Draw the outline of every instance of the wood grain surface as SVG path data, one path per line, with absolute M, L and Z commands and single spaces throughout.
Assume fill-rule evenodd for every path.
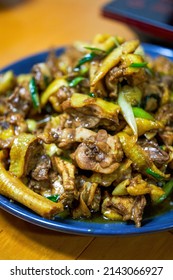
M 130 28 L 122 23 L 107 19 L 102 17 L 100 12 L 101 8 L 107 1 L 103 0 L 24 0 L 10 7 L 0 8 L 0 68 L 22 57 L 44 50 L 48 49 L 53 46 L 60 46 L 65 45 L 77 40 L 85 41 L 91 38 L 97 33 L 107 33 L 121 35 L 128 39 L 134 38 L 136 36 Z M 0 212 L 0 260 L 45 260 L 92 260 L 104 259 L 102 260 L 153 259 L 160 260 L 173 259 L 173 236 L 171 232 L 162 232 L 137 236 L 119 237 L 92 237 L 64 234 L 49 230 L 36 226 L 15 217 L 1 209 Z

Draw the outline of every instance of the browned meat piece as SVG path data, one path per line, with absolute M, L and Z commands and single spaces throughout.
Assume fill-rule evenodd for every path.
M 161 88 L 159 86 L 158 82 L 154 80 L 151 81 L 146 83 L 143 89 L 144 94 L 143 95 L 143 100 L 144 108 L 146 111 L 153 112 L 157 110 L 160 104 L 160 101 L 163 93 Z
M 65 101 L 69 99 L 72 94 L 72 90 L 69 88 L 65 86 L 61 86 L 58 91 L 53 94 L 49 97 L 49 101 L 52 105 L 54 109 L 58 112 L 62 112 L 61 104 Z
M 68 99 L 71 95 L 72 94 L 71 90 L 67 87 L 65 86 L 61 86 L 63 87 L 59 87 L 61 88 L 57 91 L 56 96 L 60 104 L 64 101 Z
M 15 113 L 17 114 L 10 114 L 6 116 L 0 117 L 0 148 L 11 148 L 11 146 L 13 142 L 15 136 L 22 132 L 27 132 L 28 128 L 26 123 L 22 116 L 22 115 Z
M 98 188 L 98 184 L 94 183 L 86 182 L 83 187 L 81 191 L 80 192 L 80 196 L 81 194 L 84 201 L 85 201 L 87 205 L 92 211 L 97 212 L 99 210 L 100 206 L 101 196 L 100 189 Z
M 148 141 L 146 140 L 139 144 L 141 145 L 141 146 L 149 156 L 152 161 L 157 165 L 162 165 L 168 162 L 169 158 L 169 154 L 165 152 L 165 151 L 160 148 L 158 144 L 152 141 Z
M 101 127 L 102 128 L 112 131 L 117 131 L 121 130 L 122 126 L 124 128 L 126 124 L 125 122 L 123 123 L 121 122 L 118 124 L 114 122 L 116 121 L 109 119 L 97 117 L 100 115 L 98 113 L 98 116 L 93 116 L 91 111 L 91 115 L 86 115 L 81 112 L 77 112 L 75 109 L 73 113 L 73 111 L 71 111 L 69 116 L 70 116 L 69 122 L 71 122 L 71 127 L 77 128 L 78 127 L 82 127 L 90 129 L 99 128 Z
M 58 146 L 61 148 L 65 148 L 65 149 L 70 147 L 73 143 L 77 142 L 81 142 L 87 138 L 91 135 L 95 134 L 95 133 L 89 130 L 80 128 L 81 129 L 73 129 L 67 128 L 69 129 L 63 129 L 61 132 L 60 130 L 58 136 L 57 140 Z
M 126 68 L 115 66 L 110 70 L 106 76 L 107 83 L 110 84 L 114 82 L 114 83 L 118 84 L 119 80 L 120 82 L 124 79 L 126 80 L 129 85 L 133 86 L 137 86 L 143 84 L 147 79 L 147 75 L 144 69 L 140 69 L 136 74 L 135 72 L 133 73 L 127 71 L 128 68 Z
M 12 143 L 14 139 L 15 132 L 14 131 L 14 127 L 8 122 L 6 117 L 0 117 L 0 147 L 1 149 L 5 149 L 11 147 Z
M 106 77 L 109 81 L 109 82 L 116 81 L 116 79 L 118 83 L 118 80 L 117 79 L 123 76 L 123 69 L 116 66 L 112 68 L 108 73 Z
M 141 225 L 142 218 L 144 209 L 146 205 L 146 200 L 145 196 L 137 196 L 134 201 L 134 204 L 132 209 L 131 218 L 129 219 L 134 220 L 134 221 L 137 227 L 140 227 Z
M 173 127 L 168 126 L 167 125 L 162 133 L 159 133 L 159 135 L 165 145 L 172 146 L 173 146 Z
M 130 220 L 134 221 L 137 227 L 140 227 L 144 209 L 146 204 L 146 200 L 145 196 L 141 195 L 142 196 L 133 196 L 135 197 L 129 196 L 120 196 L 106 197 L 102 205 L 102 211 L 103 215 L 110 219 L 117 219 L 121 220 L 121 216 L 123 221 L 127 221 Z
M 91 212 L 95 212 L 99 211 L 100 207 L 101 197 L 101 192 L 99 187 L 98 189 L 98 184 L 95 183 L 85 182 L 82 188 L 80 189 L 79 206 L 72 211 L 73 213 L 73 218 L 88 217 L 92 216 L 91 215 Z
M 107 101 L 100 98 L 92 98 L 85 94 L 84 95 L 79 93 L 74 93 L 70 98 L 62 103 L 61 107 L 63 111 L 69 114 L 74 116 L 78 116 L 79 113 L 85 117 L 95 118 L 96 121 L 99 118 L 98 122 L 96 122 L 97 126 L 98 127 L 104 128 L 115 131 L 118 128 L 119 124 L 119 115 L 120 109 L 119 105 Z M 85 128 L 87 124 L 88 123 L 86 123 Z
M 28 148 L 25 159 L 24 174 L 22 175 L 25 175 L 26 173 L 26 175 L 30 173 L 30 171 L 34 169 L 40 159 L 40 157 L 43 152 L 43 147 L 41 143 L 40 143 L 38 139 L 37 139 L 31 143 L 31 144 Z
M 59 66 L 60 64 L 62 69 L 64 65 L 64 71 L 66 68 L 66 71 L 71 72 L 72 70 L 76 65 L 78 61 L 81 57 L 83 55 L 78 49 L 73 46 L 70 46 L 66 48 L 66 50 L 59 59 Z
M 9 158 L 8 160 L 9 156 L 9 150 L 7 149 L 3 149 L 1 150 L 0 151 L 0 160 L 1 164 L 5 167 L 6 170 L 8 170 L 9 162 Z
M 40 64 L 35 64 L 32 69 L 32 73 L 35 79 L 37 86 L 39 90 L 45 90 L 45 89 L 49 83 L 50 83 L 52 79 L 51 75 L 50 70 L 46 64 L 47 63 L 38 63 Z
M 58 171 L 53 171 L 51 168 L 51 171 L 49 173 L 49 178 L 51 186 L 51 194 L 53 195 L 57 195 L 61 196 L 64 192 L 63 182 L 62 177 L 61 175 L 56 172 Z
M 122 181 L 127 179 L 131 178 L 132 166 L 131 168 L 132 162 L 132 161 L 127 159 L 124 161 L 122 161 L 120 165 L 113 173 L 109 174 L 96 173 L 96 172 L 91 176 L 89 180 L 92 182 L 98 183 L 101 186 L 107 187 L 111 185 L 112 184 L 115 186 Z
M 90 116 L 91 118 L 95 117 L 99 118 L 100 121 L 99 126 L 107 124 L 107 125 L 111 126 L 113 123 L 116 128 L 119 124 L 119 117 L 120 107 L 116 104 L 111 103 L 101 99 L 102 100 L 89 97 L 86 95 L 76 93 L 72 95 L 71 99 L 65 100 L 62 104 L 62 110 L 70 114 L 76 114 L 80 113 L 84 115 L 85 116 Z M 78 100 L 82 103 L 80 105 L 76 104 Z M 108 107 L 112 107 L 111 109 Z M 101 103 L 103 104 L 98 104 Z
M 50 181 L 48 180 L 40 180 L 40 181 L 33 179 L 31 179 L 28 183 L 28 187 L 31 189 L 35 192 L 44 196 L 48 196 L 51 195 Z
M 166 85 L 168 88 L 168 89 L 172 89 L 173 87 L 173 80 L 171 75 L 163 75 L 165 76 L 161 76 L 161 80 L 165 86 Z
M 48 174 L 51 167 L 51 162 L 50 158 L 46 155 L 42 155 L 38 160 L 38 161 L 35 168 L 33 169 L 31 174 L 32 178 L 33 178 L 38 181 L 45 180 L 47 180 L 49 176 L 48 175 L 50 174 Z
M 121 147 L 121 145 L 117 136 L 109 136 L 105 130 L 99 130 L 96 136 L 88 138 L 80 144 L 73 155 L 73 158 L 78 166 L 82 169 L 86 170 L 90 170 L 101 173 L 108 174 L 109 174 L 116 170 L 119 166 L 119 162 L 122 160 L 123 154 Z
M 132 196 L 134 196 L 143 195 L 151 192 L 151 189 L 145 180 L 143 180 L 141 175 L 138 175 L 133 178 L 129 180 L 129 185 L 126 186 L 127 193 Z
M 37 126 L 41 129 L 43 125 L 43 130 L 40 130 L 37 135 L 41 139 L 46 143 L 48 144 L 56 141 L 57 138 L 59 138 L 59 135 L 64 127 L 69 127 L 71 122 L 70 123 L 70 119 L 69 115 L 65 114 L 60 114 L 59 116 L 53 117 L 49 117 L 44 119 L 39 122 Z
M 167 58 L 163 56 L 160 56 L 156 58 L 154 62 L 153 60 L 153 67 L 154 71 L 156 71 L 166 75 L 173 75 L 173 65 L 171 61 Z
M 64 113 L 60 114 L 59 117 L 60 121 L 59 123 L 59 127 L 61 127 L 61 129 L 66 128 L 77 128 L 81 127 L 86 128 L 92 128 L 97 127 L 100 121 L 99 117 L 92 117 L 87 115 L 83 115 L 83 114 L 79 112 L 75 112 L 70 114 Z
M 173 103 L 169 103 L 171 104 L 166 104 L 160 107 L 157 112 L 155 116 L 157 120 L 161 121 L 164 125 L 171 125 L 169 124 L 173 123 Z
M 0 99 L 0 116 L 4 116 L 6 113 L 7 101 L 7 97 L 6 96 L 1 94 Z
M 14 92 L 11 94 L 7 100 L 7 112 L 10 113 L 18 113 L 22 115 L 24 117 L 26 117 L 30 110 L 32 103 L 31 96 L 28 89 L 28 84 L 26 83 L 27 84 L 23 84 L 15 88 Z
M 162 140 L 165 145 L 173 145 L 173 130 L 172 126 L 173 122 L 173 103 L 169 103 L 171 104 L 166 104 L 160 107 L 156 114 L 156 119 L 160 121 L 164 124 L 165 127 L 164 128 L 159 134 L 159 136 Z
M 132 73 L 134 74 L 129 76 L 125 79 L 127 79 L 127 83 L 131 86 L 134 87 L 132 86 L 136 86 L 139 87 L 143 92 L 144 86 L 144 85 L 148 80 L 148 76 L 145 70 L 144 69 L 140 69 L 140 71 L 136 73 Z
M 57 172 L 52 170 L 53 169 L 49 169 L 48 179 L 44 179 L 44 176 L 42 176 L 42 180 L 31 179 L 28 183 L 28 187 L 30 188 L 41 195 L 46 197 L 54 195 L 58 195 L 60 197 L 64 192 L 63 181 L 61 175 L 57 174 Z
M 71 114 L 71 126 L 75 128 L 80 127 L 89 128 L 93 128 L 97 127 L 100 121 L 99 117 L 89 116 L 81 114 L 83 113 L 78 112 L 78 113 Z
M 54 170 L 58 172 L 58 174 L 60 174 L 62 178 L 62 182 L 63 190 L 61 190 L 60 200 L 63 204 L 65 206 L 71 206 L 71 205 L 75 198 L 77 198 L 78 194 L 75 184 L 75 166 L 71 163 L 56 156 L 55 155 L 52 159 L 52 162 Z
M 116 125 L 114 121 L 106 119 L 100 119 L 100 117 L 96 116 L 86 115 L 80 112 L 74 111 L 69 114 L 67 113 L 63 113 L 54 118 L 50 119 L 53 121 L 49 121 L 45 127 L 44 131 L 45 137 L 50 138 L 56 136 L 56 134 L 61 134 L 63 129 L 74 129 L 85 128 L 90 129 L 94 128 L 103 127 L 107 128 L 108 130 L 115 131 L 118 127 L 118 130 L 125 126 L 126 124 L 125 122 L 122 124 L 121 120 L 118 126 Z M 54 122 L 55 119 L 57 119 L 57 122 Z M 47 141 L 49 141 L 48 138 Z
M 39 135 L 39 138 L 43 140 L 44 142 L 49 143 L 53 143 L 53 142 L 57 144 L 59 148 L 61 148 L 65 149 L 69 148 L 75 143 L 82 142 L 92 136 L 95 136 L 96 134 L 94 131 L 80 127 L 75 129 L 76 128 L 67 128 L 61 129 L 61 127 L 56 128 L 52 128 L 51 126 L 46 129 L 46 133 L 44 133 L 41 135 Z
M 67 47 L 64 53 L 59 57 L 57 57 L 54 49 L 50 50 L 49 55 L 46 62 L 51 72 L 54 77 L 61 76 L 62 76 L 69 73 L 71 74 L 73 69 L 77 63 L 78 59 L 82 58 L 81 57 L 81 52 L 78 51 L 75 47 L 71 46 Z

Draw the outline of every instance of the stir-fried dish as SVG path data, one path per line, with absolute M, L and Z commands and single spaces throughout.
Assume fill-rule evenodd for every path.
M 160 207 L 170 195 L 173 187 L 172 169 L 173 165 L 173 62 L 164 57 L 151 58 L 146 55 L 137 39 L 126 41 L 121 37 L 98 33 L 90 43 L 77 42 L 66 48 L 61 55 L 57 56 L 55 51 L 51 50 L 46 60 L 34 65 L 28 74 L 15 75 L 11 70 L 0 75 L 0 194 L 10 198 L 12 202 L 16 201 L 26 206 L 43 217 L 50 218 L 65 212 L 74 219 L 90 219 L 96 213 L 107 220 L 120 221 L 132 221 L 140 228 L 146 206 L 153 206 Z

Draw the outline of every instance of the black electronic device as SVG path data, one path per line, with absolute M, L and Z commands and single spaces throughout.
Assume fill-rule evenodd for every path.
M 173 46 L 173 0 L 115 0 L 108 3 L 102 7 L 102 14 L 107 17 L 124 22 L 125 23 L 137 32 L 142 41 L 147 41 L 161 44 L 165 44 L 168 46 Z

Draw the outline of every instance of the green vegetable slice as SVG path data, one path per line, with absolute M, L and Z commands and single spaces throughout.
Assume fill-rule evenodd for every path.
M 59 198 L 59 195 L 53 195 L 51 196 L 47 196 L 48 199 L 54 202 L 57 202 Z
M 79 61 L 75 67 L 76 68 L 77 68 L 86 63 L 87 62 L 91 61 L 98 55 L 96 53 L 92 52 L 90 53 L 89 53 L 82 57 Z
M 72 87 L 74 87 L 78 85 L 81 81 L 85 79 L 84 77 L 79 77 L 81 76 L 74 78 L 73 80 L 69 82 L 69 86 Z
M 173 179 L 170 180 L 170 181 L 166 183 L 163 187 L 163 189 L 165 192 L 156 202 L 155 200 L 155 204 L 158 204 L 162 202 L 172 193 L 173 189 Z
M 138 68 L 143 68 L 147 67 L 147 64 L 149 63 L 145 62 L 139 62 L 141 63 L 133 62 L 135 63 L 131 63 L 129 67 Z
M 159 174 L 155 172 L 150 168 L 146 168 L 146 170 L 145 170 L 147 174 L 152 176 L 153 177 L 158 180 L 164 179 L 164 177 L 163 177 Z
M 146 119 L 154 121 L 155 120 L 154 117 L 143 109 L 138 107 L 132 107 L 133 112 L 135 117 L 140 118 Z
M 88 95 L 91 97 L 96 98 L 96 94 L 95 96 L 94 92 L 90 92 Z
M 87 46 L 86 45 L 85 49 L 93 51 L 95 54 L 100 55 L 106 55 L 107 52 L 106 51 L 99 48 Z
M 34 78 L 33 76 L 30 80 L 29 84 L 29 88 L 33 104 L 33 105 L 35 109 L 39 109 L 40 108 L 40 104 L 38 92 L 36 83 Z

